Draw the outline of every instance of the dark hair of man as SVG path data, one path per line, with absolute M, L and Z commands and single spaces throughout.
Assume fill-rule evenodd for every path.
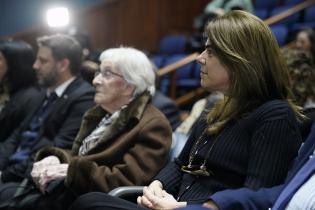
M 36 84 L 37 81 L 35 72 L 32 66 L 35 60 L 34 53 L 32 47 L 27 43 L 22 41 L 2 40 L 0 42 L 0 51 L 3 55 L 6 61 L 7 65 L 7 71 L 4 80 L 4 85 L 9 92 L 11 94 L 19 90 Z
M 70 70 L 73 75 L 74 75 L 78 74 L 81 66 L 82 58 L 82 53 L 80 44 L 73 38 L 71 36 L 63 34 L 54 34 L 56 35 L 45 36 L 38 38 L 37 41 L 39 47 L 47 47 L 51 49 L 52 53 L 53 56 L 55 60 L 59 61 L 63 59 L 68 59 L 70 62 Z

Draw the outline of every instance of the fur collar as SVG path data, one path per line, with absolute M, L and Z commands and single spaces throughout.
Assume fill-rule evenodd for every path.
M 137 97 L 127 105 L 125 109 L 121 110 L 119 117 L 115 119 L 105 132 L 102 134 L 101 139 L 95 146 L 96 147 L 100 144 L 121 134 L 127 129 L 133 126 L 139 122 L 143 115 L 145 109 L 151 97 L 148 91 L 147 91 Z M 96 127 L 101 120 L 107 113 L 106 111 L 99 106 L 95 106 L 87 111 L 84 115 L 81 125 L 80 130 L 74 142 L 72 150 L 72 155 L 77 155 L 80 147 L 84 138 L 90 134 Z M 92 147 L 88 153 L 89 154 L 93 149 Z

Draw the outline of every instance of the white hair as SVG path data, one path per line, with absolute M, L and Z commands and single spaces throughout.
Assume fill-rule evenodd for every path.
M 102 52 L 100 56 L 100 62 L 108 61 L 114 64 L 120 71 L 126 81 L 131 84 L 135 85 L 134 97 L 142 93 L 147 90 L 149 91 L 152 96 L 155 92 L 155 75 L 152 64 L 148 57 L 141 51 L 134 48 L 128 47 L 121 47 L 115 48 L 108 49 Z

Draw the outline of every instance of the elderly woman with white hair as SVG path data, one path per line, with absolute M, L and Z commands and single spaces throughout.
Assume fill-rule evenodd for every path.
M 42 193 L 40 200 L 52 209 L 65 209 L 77 195 L 93 191 L 107 192 L 119 186 L 148 184 L 152 177 L 163 167 L 166 162 L 171 143 L 171 128 L 165 116 L 150 104 L 150 99 L 155 89 L 154 85 L 155 75 L 151 63 L 145 54 L 133 48 L 120 47 L 106 50 L 100 56 L 101 63 L 100 71 L 96 73 L 93 83 L 96 89 L 95 101 L 97 105 L 86 112 L 82 120 L 81 127 L 72 147 L 72 151 L 66 151 L 57 147 L 44 148 L 38 152 L 31 174 L 33 182 Z M 52 180 L 63 180 L 61 190 L 54 189 L 50 192 Z M 45 208 L 37 205 L 30 208 Z M 51 202 L 47 202 L 47 197 L 51 198 Z

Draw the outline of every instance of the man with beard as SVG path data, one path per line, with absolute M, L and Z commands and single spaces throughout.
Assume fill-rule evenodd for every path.
M 0 145 L 0 160 L 1 180 L 3 182 L 22 180 L 31 168 L 34 154 L 41 148 L 48 146 L 53 146 L 65 149 L 71 149 L 73 141 L 79 129 L 81 118 L 86 110 L 93 106 L 94 88 L 78 76 L 81 63 L 81 49 L 79 44 L 71 36 L 56 34 L 58 35 L 45 36 L 37 39 L 38 48 L 36 60 L 33 66 L 36 71 L 39 84 L 46 89 L 38 96 L 38 100 L 33 101 L 33 109 L 29 110 L 29 114 L 21 124 L 4 143 Z

